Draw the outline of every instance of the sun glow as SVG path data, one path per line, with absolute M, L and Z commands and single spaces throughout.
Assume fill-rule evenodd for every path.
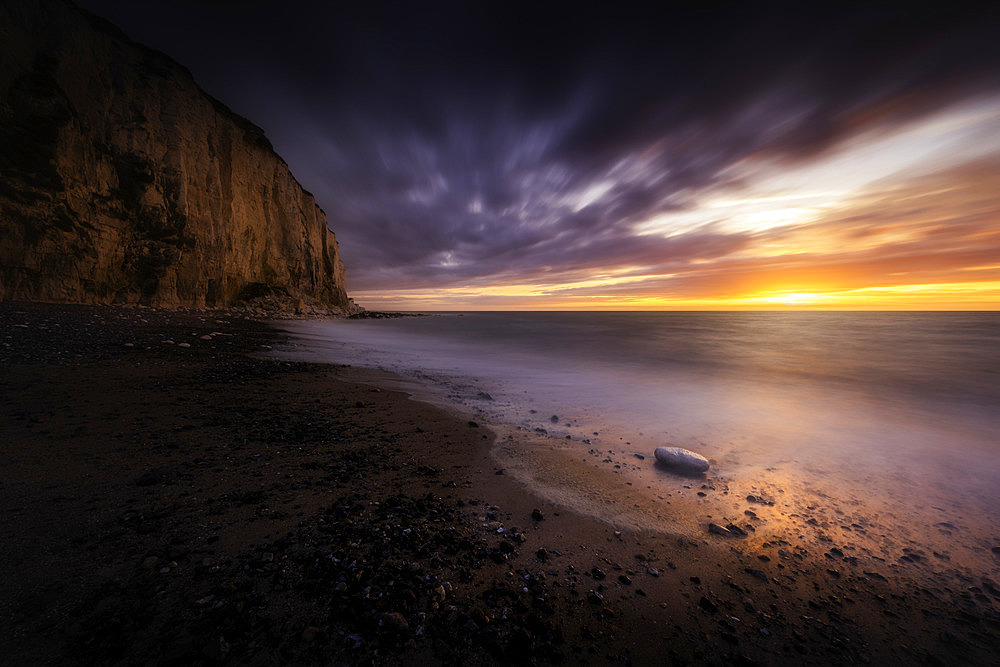
M 763 297 L 763 301 L 770 303 L 789 305 L 795 305 L 814 304 L 818 302 L 830 300 L 830 295 L 825 295 L 809 293 L 786 293 L 767 297 Z
M 486 278 L 462 269 L 470 262 L 447 251 L 436 256 L 436 268 L 449 270 L 455 281 L 439 287 L 431 279 L 424 288 L 357 291 L 358 302 L 375 309 L 588 310 L 876 309 L 1000 309 L 1000 144 L 1000 98 L 990 98 L 948 109 L 887 131 L 867 132 L 811 160 L 791 164 L 772 157 L 751 156 L 730 166 L 712 185 L 665 194 L 660 206 L 648 206 L 646 217 L 625 217 L 610 228 L 552 252 L 548 243 L 535 242 L 545 261 L 535 269 L 502 269 Z M 557 200 L 561 214 L 545 215 L 533 223 L 526 212 L 519 224 L 557 229 L 568 240 L 573 240 L 572 215 L 590 207 L 614 216 L 618 199 L 636 182 L 654 192 L 662 181 L 654 160 L 640 155 L 593 179 Z M 581 257 L 579 263 L 564 262 L 576 253 Z

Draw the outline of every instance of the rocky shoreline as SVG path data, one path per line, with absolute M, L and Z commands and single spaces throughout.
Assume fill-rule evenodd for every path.
M 830 664 L 887 660 L 935 664 L 988 664 L 997 658 L 1000 592 L 987 577 L 969 581 L 963 590 L 942 590 L 859 570 L 826 554 L 775 543 L 773 563 L 736 548 L 739 537 L 710 535 L 700 540 L 614 527 L 536 497 L 490 458 L 493 434 L 478 424 L 372 384 L 346 381 L 341 368 L 260 357 L 283 338 L 279 331 L 238 311 L 171 311 L 146 308 L 4 304 L 0 309 L 1 420 L 0 427 L 0 559 L 7 571 L 0 588 L 0 652 L 15 664 L 525 663 Z M 768 499 L 753 498 L 752 506 L 762 511 Z

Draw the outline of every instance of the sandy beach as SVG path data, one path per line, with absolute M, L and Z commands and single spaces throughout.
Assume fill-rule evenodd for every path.
M 11 664 L 313 664 L 395 663 L 848 664 L 894 661 L 905 664 L 994 664 L 1000 657 L 998 554 L 989 570 L 950 548 L 953 536 L 968 533 L 990 550 L 990 529 L 969 517 L 944 517 L 937 525 L 909 525 L 905 517 L 825 503 L 822 488 L 800 494 L 801 481 L 764 474 L 756 479 L 662 477 L 659 494 L 616 486 L 615 466 L 648 465 L 627 449 L 607 449 L 570 462 L 556 444 L 532 440 L 531 454 L 557 462 L 547 466 L 520 465 L 528 443 L 466 415 L 412 400 L 361 369 L 274 359 L 264 354 L 287 339 L 278 327 L 231 311 L 169 311 L 144 308 L 4 304 L 0 312 L 0 510 L 0 651 Z M 605 509 L 617 503 L 650 504 L 646 511 L 669 526 L 688 516 L 692 530 L 657 529 L 655 525 L 620 525 Z M 709 523 L 734 527 L 728 536 L 707 530 Z M 551 471 L 552 479 L 535 479 L 538 469 Z

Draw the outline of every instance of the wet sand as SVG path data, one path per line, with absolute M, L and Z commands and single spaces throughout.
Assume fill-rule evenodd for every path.
M 852 509 L 822 487 L 766 470 L 750 479 L 676 477 L 623 446 L 596 446 L 585 456 L 571 456 L 555 441 L 469 422 L 475 418 L 416 401 L 366 371 L 259 357 L 283 334 L 237 313 L 4 304 L 0 310 L 0 442 L 0 563 L 0 651 L 14 664 L 85 664 L 464 663 L 546 662 L 816 664 L 892 661 L 939 664 L 994 664 L 1000 657 L 1000 578 L 989 532 L 974 516 L 944 516 L 936 525 L 915 525 L 868 502 Z M 621 483 L 621 466 L 642 466 L 647 485 Z M 708 523 L 738 526 L 745 536 L 710 534 Z M 952 545 L 961 542 L 980 546 L 986 559 L 970 558 Z

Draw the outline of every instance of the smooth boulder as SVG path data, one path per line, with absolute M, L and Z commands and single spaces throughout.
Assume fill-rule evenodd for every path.
M 656 459 L 660 464 L 671 467 L 691 471 L 705 472 L 709 469 L 710 463 L 704 456 L 683 448 L 675 447 L 660 447 L 655 449 L 654 454 Z

